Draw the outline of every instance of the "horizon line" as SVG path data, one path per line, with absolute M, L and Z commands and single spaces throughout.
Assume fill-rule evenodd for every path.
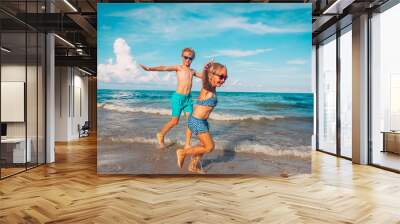
M 299 94 L 315 94 L 312 92 L 288 92 L 270 91 L 263 92 L 251 91 L 218 91 L 216 92 L 225 93 L 282 93 Z M 175 92 L 175 90 L 163 90 L 155 89 L 151 90 L 147 89 L 122 89 L 104 88 L 99 88 L 96 90 L 122 90 L 139 91 L 163 91 L 167 92 L 167 91 L 171 92 Z M 200 90 L 194 90 L 190 92 L 200 92 Z

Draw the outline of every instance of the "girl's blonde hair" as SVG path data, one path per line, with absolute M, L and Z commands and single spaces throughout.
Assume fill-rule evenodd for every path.
M 206 71 L 205 74 L 208 79 L 208 74 L 210 73 L 214 73 L 218 70 L 224 68 L 227 70 L 226 66 L 221 64 L 217 62 L 212 62 L 210 66 Z

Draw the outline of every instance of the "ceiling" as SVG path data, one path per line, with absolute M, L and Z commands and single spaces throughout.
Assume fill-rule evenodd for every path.
M 97 52 L 96 48 L 97 44 L 97 2 L 111 3 L 142 2 L 184 2 L 186 1 L 174 0 L 167 1 L 163 0 L 90 0 L 47 0 L 47 5 L 45 0 L 0 0 L 0 19 L 1 29 L 3 33 L 8 33 L 4 37 L 6 42 L 14 42 L 11 46 L 22 51 L 25 39 L 22 37 L 26 29 L 33 32 L 53 32 L 58 35 L 55 40 L 56 65 L 70 65 L 78 66 L 94 74 L 96 73 L 97 62 L 96 59 Z M 288 0 L 284 1 L 274 0 L 218 0 L 218 2 L 249 2 L 290 3 L 312 3 L 313 40 L 320 36 L 328 35 L 329 28 L 335 25 L 338 20 L 343 20 L 343 18 L 356 15 L 367 10 L 372 10 L 389 0 Z M 198 0 L 190 2 L 215 2 L 215 0 Z M 31 50 L 32 44 L 28 46 L 28 55 Z
M 36 37 L 36 33 L 51 32 L 56 34 L 55 41 L 55 57 L 56 66 L 61 65 L 78 66 L 96 75 L 97 60 L 96 62 L 97 29 L 96 0 L 47 0 L 47 5 L 45 0 L 0 0 L 0 21 L 2 33 L 2 45 L 13 50 L 7 56 L 7 60 L 17 61 L 20 58 L 24 59 L 25 54 L 28 59 L 35 57 L 38 45 L 40 50 L 43 46 L 32 43 L 37 41 L 31 39 Z M 25 32 L 28 33 L 26 40 L 28 44 L 25 44 Z

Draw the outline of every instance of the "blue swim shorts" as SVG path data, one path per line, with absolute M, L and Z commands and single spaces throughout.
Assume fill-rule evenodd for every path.
M 186 113 L 192 114 L 193 108 L 193 103 L 192 99 L 191 94 L 187 94 L 187 95 L 174 92 L 172 95 L 171 100 L 172 116 L 175 117 L 180 117 L 182 111 Z
M 200 133 L 210 132 L 209 131 L 209 125 L 207 120 L 206 119 L 202 119 L 196 118 L 192 116 L 190 116 L 188 120 L 188 127 L 191 131 L 193 133 L 196 135 L 197 135 Z

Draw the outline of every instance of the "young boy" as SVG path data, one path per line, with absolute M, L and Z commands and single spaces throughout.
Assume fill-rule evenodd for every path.
M 195 53 L 193 49 L 189 48 L 184 48 L 181 53 L 182 59 L 182 65 L 164 66 L 159 66 L 151 67 L 140 65 L 145 71 L 175 71 L 177 79 L 177 87 L 176 92 L 174 92 L 171 98 L 172 117 L 156 135 L 161 148 L 165 148 L 164 142 L 164 138 L 169 131 L 178 124 L 181 113 L 184 112 L 187 118 L 191 114 L 193 110 L 193 106 L 191 94 L 192 82 L 193 76 L 201 78 L 203 77 L 203 73 L 199 73 L 190 68 L 192 62 L 195 57 Z M 190 147 L 191 132 L 187 128 L 186 133 L 185 149 L 186 148 Z

